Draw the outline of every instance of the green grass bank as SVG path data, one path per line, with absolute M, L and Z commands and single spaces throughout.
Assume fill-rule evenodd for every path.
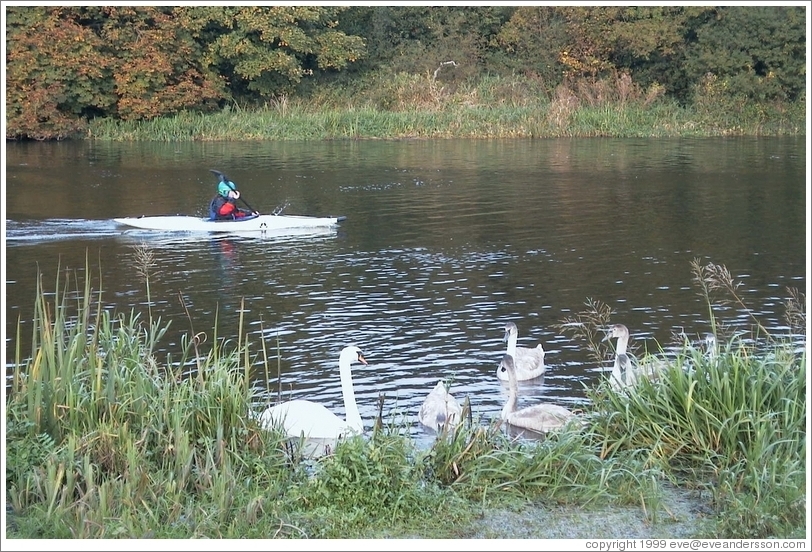
M 399 74 L 388 80 L 374 80 L 346 86 L 335 85 L 308 97 L 280 97 L 261 106 L 244 107 L 234 104 L 219 112 L 206 114 L 184 112 L 173 116 L 146 121 L 91 120 L 84 135 L 86 139 L 120 141 L 330 140 L 356 139 L 523 138 L 595 137 L 649 138 L 680 137 L 805 135 L 806 131 L 806 101 L 787 104 L 761 104 L 726 96 L 712 89 L 706 90 L 689 106 L 681 106 L 664 96 L 661 89 L 644 90 L 621 78 L 568 87 L 560 85 L 552 96 L 536 82 L 526 78 L 491 77 L 474 84 L 448 88 L 426 76 Z

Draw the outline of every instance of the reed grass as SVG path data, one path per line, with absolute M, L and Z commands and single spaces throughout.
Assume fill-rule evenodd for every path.
M 687 137 L 743 135 L 803 135 L 805 131 L 805 102 L 788 105 L 748 105 L 699 102 L 685 107 L 664 97 L 661 89 L 642 90 L 622 77 L 593 83 L 577 82 L 549 91 L 539 81 L 522 77 L 485 77 L 477 83 L 442 84 L 432 77 L 402 73 L 323 88 L 308 95 L 284 96 L 251 108 L 229 104 L 222 111 L 206 114 L 184 112 L 148 121 L 123 121 L 100 119 L 90 121 L 86 139 L 115 141 L 252 141 L 435 138 L 471 138 L 626 137 Z
M 434 138 L 464 138 L 471 139 L 504 138 L 599 137 L 642 138 L 802 134 L 802 124 L 785 121 L 766 127 L 761 122 L 736 119 L 729 121 L 709 120 L 676 105 L 653 108 L 625 106 L 577 107 L 565 115 L 552 104 L 533 106 L 504 106 L 490 107 L 452 106 L 442 111 L 425 111 L 415 110 L 392 112 L 368 108 L 353 108 L 342 111 L 327 109 L 317 112 L 294 108 L 283 116 L 274 111 L 259 108 L 250 113 L 225 111 L 208 115 L 184 113 L 150 121 L 116 121 L 109 119 L 94 121 L 90 126 L 89 137 L 95 140 L 124 141 L 257 141 Z
M 12 508 L 10 538 L 354 538 L 411 536 L 465 538 L 477 532 L 484 510 L 505 505 L 586 508 L 636 507 L 650 524 L 678 521 L 664 502 L 673 486 L 699 493 L 699 502 L 711 512 L 692 525 L 692 537 L 802 538 L 805 530 L 805 477 L 806 355 L 756 327 L 759 339 L 729 338 L 714 356 L 688 342 L 661 379 L 619 394 L 603 384 L 589 390 L 591 402 L 578 422 L 537 442 L 511 440 L 499 424 L 472 417 L 469 404 L 463 425 L 440 433 L 429 450 L 418 450 L 409 436 L 409 420 L 378 420 L 369 436 L 342 440 L 331 454 L 317 460 L 303 458 L 281 433 L 260 429 L 251 411 L 264 401 L 256 395 L 271 388 L 271 359 L 263 340 L 259 356 L 254 354 L 241 317 L 236 339 L 204 339 L 199 332 L 181 341 L 187 347 L 179 360 L 158 360 L 155 350 L 169 323 L 106 310 L 86 262 L 85 279 L 60 268 L 53 293 L 38 280 L 31 355 L 23 358 L 17 337 L 14 372 L 7 398 L 7 498 Z M 586 326 L 605 323 L 613 312 L 606 304 L 589 300 L 589 312 L 563 322 L 589 340 L 596 336 Z M 696 282 L 709 301 L 716 292 L 737 288 L 720 270 L 694 264 Z M 796 292 L 787 306 L 793 320 L 805 320 L 802 296 Z M 145 262 L 150 251 L 140 250 L 135 257 Z M 143 271 L 145 282 L 157 274 Z M 259 373 L 263 386 L 251 382 Z

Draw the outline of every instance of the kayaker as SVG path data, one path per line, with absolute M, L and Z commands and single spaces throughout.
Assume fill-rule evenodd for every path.
M 210 220 L 232 220 L 256 214 L 248 210 L 241 209 L 236 206 L 236 200 L 240 198 L 240 193 L 233 182 L 229 180 L 227 176 L 222 173 L 218 173 L 219 179 L 217 195 L 212 200 L 210 206 Z

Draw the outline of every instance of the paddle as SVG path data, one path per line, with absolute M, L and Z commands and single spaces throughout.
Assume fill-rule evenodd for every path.
M 232 184 L 229 178 L 225 174 L 221 172 L 216 170 L 210 169 L 210 171 L 216 175 L 233 191 L 237 191 Z M 259 212 L 250 205 L 249 205 L 247 201 L 243 199 L 241 192 L 239 199 L 250 209 L 252 213 L 257 213 Z

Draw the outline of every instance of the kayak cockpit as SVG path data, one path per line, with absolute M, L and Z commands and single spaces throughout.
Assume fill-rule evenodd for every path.
M 258 213 L 253 213 L 255 214 L 250 214 L 240 217 L 213 218 L 203 219 L 204 220 L 216 223 L 227 222 L 237 223 L 252 220 L 257 218 L 261 215 Z

